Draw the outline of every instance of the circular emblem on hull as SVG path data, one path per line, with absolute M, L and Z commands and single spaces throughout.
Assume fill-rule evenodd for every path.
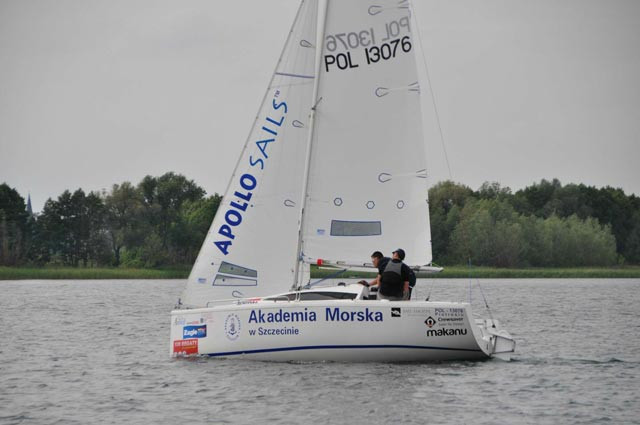
M 239 318 L 236 314 L 232 313 L 226 317 L 224 326 L 226 335 L 229 340 L 235 340 L 239 338 L 241 329 L 241 323 Z

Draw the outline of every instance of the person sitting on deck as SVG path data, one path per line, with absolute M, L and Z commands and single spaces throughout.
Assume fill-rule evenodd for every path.
M 409 283 L 411 271 L 409 267 L 401 261 L 405 259 L 405 253 L 403 249 L 398 249 L 392 252 L 392 258 L 386 264 L 380 275 L 380 283 L 377 298 L 395 301 L 408 300 L 409 296 Z
M 371 287 L 375 287 L 379 288 L 381 276 L 387 264 L 391 259 L 389 257 L 385 257 L 380 251 L 376 251 L 371 255 L 372 265 L 378 269 L 378 273 L 375 279 L 367 284 Z

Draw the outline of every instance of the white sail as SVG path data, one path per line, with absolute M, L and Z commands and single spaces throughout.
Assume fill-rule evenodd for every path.
M 280 291 L 291 286 L 296 261 L 295 248 L 298 238 L 298 223 L 306 149 L 309 130 L 309 115 L 315 78 L 317 10 L 317 0 L 304 0 L 301 5 L 256 119 L 217 213 L 192 270 L 181 300 L 185 306 L 206 306 L 210 301 L 235 297 L 254 297 Z
M 337 0 L 328 2 L 315 113 L 303 223 L 302 253 L 308 262 L 322 259 L 360 263 L 368 261 L 372 251 L 380 250 L 389 255 L 395 248 L 403 248 L 407 255 L 405 262 L 411 265 L 423 265 L 432 262 L 427 194 L 425 142 L 423 138 L 419 88 L 408 0 L 379 0 L 372 2 L 357 0 Z

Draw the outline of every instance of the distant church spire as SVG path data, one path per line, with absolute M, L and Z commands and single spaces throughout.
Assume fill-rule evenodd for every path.
M 26 209 L 29 215 L 29 216 L 33 216 L 32 206 L 31 201 L 30 194 L 28 194 L 28 198 L 27 202 Z

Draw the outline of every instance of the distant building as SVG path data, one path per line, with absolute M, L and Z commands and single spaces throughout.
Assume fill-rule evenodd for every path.
M 32 206 L 31 201 L 30 194 L 28 194 L 27 204 L 26 206 L 26 210 L 29 216 L 29 218 L 32 218 L 34 215 L 32 210 Z

